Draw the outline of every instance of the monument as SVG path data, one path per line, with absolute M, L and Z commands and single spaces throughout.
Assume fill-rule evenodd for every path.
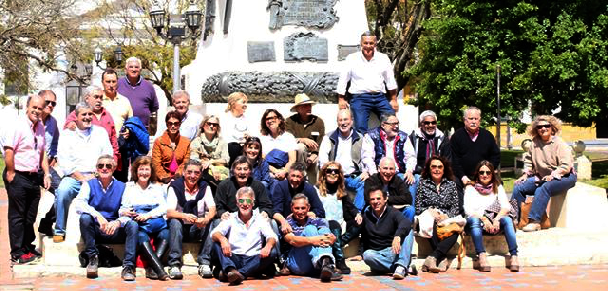
M 360 51 L 360 34 L 369 29 L 363 0 L 207 0 L 204 33 L 195 60 L 183 69 L 186 87 L 191 94 L 193 105 L 202 104 L 203 113 L 224 111 L 227 96 L 232 92 L 241 91 L 249 97 L 247 116 L 253 126 L 259 126 L 259 119 L 266 108 L 276 108 L 287 117 L 295 94 L 304 92 L 319 103 L 312 111 L 323 118 L 328 128 L 335 126 L 335 114 L 338 110 L 336 89 L 339 73 L 342 69 L 344 59 L 348 54 Z M 417 112 L 414 107 L 401 104 L 400 121 L 411 125 L 407 130 L 415 129 Z

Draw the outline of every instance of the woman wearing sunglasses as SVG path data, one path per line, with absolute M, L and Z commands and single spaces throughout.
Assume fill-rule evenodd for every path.
M 165 120 L 167 128 L 161 137 L 157 138 L 154 143 L 152 151 L 152 164 L 156 175 L 161 182 L 167 184 L 173 179 L 175 175 L 182 175 L 184 163 L 188 161 L 190 156 L 190 140 L 187 138 L 180 135 L 179 127 L 181 126 L 180 115 L 177 111 L 169 111 L 166 115 Z
M 136 159 L 131 168 L 131 181 L 126 184 L 126 188 L 122 198 L 121 207 L 119 212 L 120 216 L 129 217 L 139 224 L 138 239 L 138 246 L 147 264 L 145 271 L 147 278 L 163 280 L 168 280 L 169 276 L 164 270 L 160 259 L 168 248 L 170 235 L 164 216 L 167 211 L 167 204 L 165 198 L 165 192 L 163 188 L 160 184 L 156 183 L 157 179 L 152 169 L 152 161 L 150 157 L 142 156 Z M 153 249 L 149 239 L 154 238 L 155 249 Z
M 530 222 L 521 230 L 529 232 L 541 230 L 540 222 L 542 217 L 546 210 L 550 197 L 564 193 L 575 185 L 577 176 L 573 168 L 573 158 L 570 147 L 566 144 L 564 140 L 557 135 L 561 129 L 561 121 L 554 116 L 542 115 L 536 117 L 527 131 L 532 137 L 532 144 L 528 153 L 525 157 L 524 166 L 524 173 L 515 183 L 512 197 L 522 204 L 526 199 L 526 195 L 533 195 L 534 197 L 528 217 Z
M 200 126 L 200 133 L 192 142 L 190 148 L 190 159 L 201 161 L 203 173 L 203 178 L 212 184 L 217 185 L 221 181 L 227 178 L 229 173 L 227 166 L 229 158 L 228 151 L 228 147 L 220 135 L 221 130 L 220 125 L 219 118 L 214 115 L 206 115 L 203 119 Z
M 329 227 L 331 231 L 337 239 L 332 246 L 332 252 L 336 261 L 336 266 L 342 274 L 348 274 L 351 272 L 350 268 L 346 265 L 343 252 L 343 246 L 342 233 L 346 230 L 345 236 L 354 237 L 358 236 L 362 219 L 361 215 L 348 196 L 344 184 L 344 177 L 340 163 L 334 162 L 327 162 L 320 170 L 318 176 L 318 192 L 325 211 L 325 217 L 329 222 Z
M 450 218 L 455 218 L 460 215 L 460 201 L 454 176 L 450 165 L 448 161 L 445 157 L 435 155 L 428 159 L 422 172 L 417 191 L 416 200 L 416 215 L 419 216 L 427 210 L 432 209 L 436 210 L 430 212 L 433 216 L 434 221 L 432 235 L 428 240 L 432 249 L 431 255 L 427 256 L 421 271 L 427 271 L 435 273 L 447 271 L 448 261 L 445 256 L 458 239 L 458 234 L 453 234 L 446 238 L 440 240 L 437 234 L 436 228 L 438 223 Z
M 514 272 L 519 271 L 519 264 L 517 254 L 517 245 L 514 226 L 513 219 L 509 214 L 511 213 L 511 207 L 504 189 L 494 171 L 493 165 L 488 161 L 484 160 L 476 167 L 473 184 L 465 187 L 464 202 L 464 208 L 467 219 L 466 229 L 472 238 L 478 258 L 476 266 L 479 271 L 483 272 L 487 272 L 491 271 L 483 243 L 483 232 L 493 235 L 503 231 L 509 248 L 510 258 L 507 264 L 507 268 Z M 499 209 L 497 213 L 494 209 Z

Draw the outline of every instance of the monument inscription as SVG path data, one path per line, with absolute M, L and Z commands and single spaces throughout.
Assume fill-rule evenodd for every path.
M 276 61 L 274 45 L 274 41 L 262 41 L 264 42 L 256 41 L 247 41 L 247 48 L 248 62 L 250 63 L 266 61 Z
M 341 61 L 345 60 L 348 55 L 353 54 L 351 53 L 359 52 L 361 49 L 360 45 L 339 45 L 337 46 L 338 52 L 338 60 Z
M 317 36 L 312 33 L 300 33 L 298 34 L 294 34 L 289 36 L 284 39 L 284 61 L 289 62 L 308 60 L 322 62 L 328 62 L 328 43 L 326 38 Z
M 269 29 L 277 29 L 285 25 L 295 25 L 299 26 L 321 28 L 325 29 L 331 27 L 338 19 L 334 6 L 338 0 L 269 0 L 268 9 L 270 13 Z

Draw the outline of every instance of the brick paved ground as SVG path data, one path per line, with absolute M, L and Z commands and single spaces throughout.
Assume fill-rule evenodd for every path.
M 0 189 L 0 290 L 155 290 L 222 290 L 226 289 L 241 290 L 349 290 L 371 290 L 375 291 L 388 290 L 547 290 L 555 291 L 564 290 L 606 290 L 608 282 L 608 264 L 533 268 L 524 268 L 518 273 L 512 273 L 504 269 L 495 268 L 492 273 L 480 273 L 472 269 L 450 270 L 446 273 L 436 274 L 422 273 L 418 276 L 411 276 L 401 281 L 396 281 L 387 276 L 371 276 L 366 273 L 356 272 L 344 278 L 342 282 L 322 283 L 317 279 L 292 276 L 260 281 L 246 281 L 240 286 L 232 287 L 213 279 L 201 279 L 197 276 L 186 276 L 184 280 L 161 282 L 140 277 L 134 282 L 124 282 L 115 277 L 100 277 L 94 280 L 84 278 L 84 268 L 82 277 L 57 275 L 14 280 L 10 266 L 6 214 L 7 208 L 6 193 L 4 189 Z

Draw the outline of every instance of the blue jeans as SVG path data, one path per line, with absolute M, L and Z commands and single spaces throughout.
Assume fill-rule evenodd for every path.
M 402 266 L 407 269 L 409 265 L 409 261 L 411 254 L 412 245 L 408 241 L 409 233 L 402 243 L 400 252 L 398 255 L 393 253 L 392 247 L 388 247 L 384 249 L 376 251 L 376 250 L 369 249 L 363 252 L 362 256 L 365 263 L 370 267 L 371 271 L 383 273 L 392 272 L 396 269 L 397 265 Z M 410 231 L 411 237 L 413 243 L 413 231 Z
M 169 220 L 170 238 L 170 249 L 168 257 L 168 262 L 169 266 L 175 266 L 182 267 L 183 245 L 181 244 L 185 241 L 192 241 L 197 242 L 201 241 L 201 246 L 197 258 L 197 264 L 210 264 L 209 260 L 212 243 L 206 244 L 205 238 L 208 238 L 208 233 L 211 228 L 210 226 L 212 223 L 209 224 L 203 229 L 198 228 L 195 224 L 183 224 L 181 219 L 173 218 Z
M 468 217 L 466 225 L 467 232 L 471 235 L 475 248 L 477 254 L 485 252 L 485 248 L 483 244 L 483 224 L 479 218 L 472 217 Z M 503 232 L 508 245 L 510 255 L 517 255 L 518 251 L 517 246 L 515 230 L 512 218 L 507 216 L 500 219 L 500 228 Z
M 329 257 L 334 261 L 331 247 L 320 247 L 309 245 L 310 246 L 298 247 L 292 247 L 288 254 L 286 263 L 289 270 L 296 275 L 303 275 L 314 276 L 320 274 L 320 259 L 325 256 Z M 309 237 L 317 236 L 331 233 L 329 229 L 325 227 L 319 229 L 312 225 L 307 225 L 304 229 L 302 236 Z
M 390 113 L 394 114 L 395 112 L 388 100 L 386 95 L 383 93 L 371 94 L 365 93 L 363 94 L 354 94 L 350 102 L 350 108 L 353 116 L 355 128 L 359 132 L 363 133 L 367 132 L 369 117 L 371 112 L 375 113 L 379 118 L 382 113 Z
M 84 213 L 80 216 L 80 231 L 85 244 L 85 248 L 84 252 L 90 257 L 99 254 L 95 243 L 125 243 L 125 255 L 123 261 L 123 267 L 128 266 L 135 266 L 138 231 L 139 227 L 137 223 L 133 221 L 128 221 L 124 226 L 117 229 L 113 235 L 108 235 L 102 232 L 98 223 L 90 214 Z
M 571 188 L 576 184 L 577 178 L 576 174 L 571 173 L 569 176 L 562 177 L 561 180 L 554 180 L 542 183 L 539 187 L 535 182 L 535 177 L 528 178 L 527 180 L 514 186 L 512 198 L 517 200 L 520 203 L 525 202 L 525 195 L 534 195 L 534 199 L 532 203 L 529 218 L 537 222 L 540 222 L 543 214 L 545 213 L 550 197 L 561 194 Z
M 65 236 L 65 230 L 69 208 L 73 199 L 76 197 L 81 188 L 82 182 L 79 181 L 70 177 L 66 176 L 61 181 L 56 191 L 55 200 L 55 205 L 57 217 L 55 226 L 54 235 L 60 235 Z
M 272 264 L 277 255 L 275 247 L 273 248 L 269 256 L 265 258 L 261 258 L 260 254 L 252 256 L 242 255 L 232 253 L 230 257 L 225 256 L 222 251 L 220 243 L 214 242 L 213 247 L 212 260 L 215 267 L 219 265 L 224 274 L 227 274 L 229 268 L 233 268 L 246 277 L 250 277 L 261 274 L 269 268 Z
M 157 244 L 157 241 L 161 241 L 164 240 L 169 241 L 170 237 L 170 232 L 168 228 L 165 228 L 155 233 L 148 234 L 147 232 L 140 229 L 139 230 L 137 235 L 138 239 L 138 245 L 140 245 L 144 243 L 145 242 L 149 242 L 151 237 L 155 239 L 155 244 Z

